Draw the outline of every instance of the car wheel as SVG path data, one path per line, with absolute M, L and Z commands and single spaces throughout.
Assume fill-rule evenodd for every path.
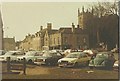
M 48 62 L 47 61 L 46 65 L 49 66 L 52 64 Z
M 85 66 L 88 66 L 89 65 L 89 61 L 88 60 L 85 64 Z
M 63 68 L 63 66 L 58 66 L 61 68 Z
M 28 64 L 33 64 L 33 62 L 30 58 L 30 60 L 28 60 Z
M 74 65 L 75 68 L 79 67 L 79 64 L 76 62 Z
M 91 69 L 95 68 L 93 66 L 89 66 L 90 70 Z

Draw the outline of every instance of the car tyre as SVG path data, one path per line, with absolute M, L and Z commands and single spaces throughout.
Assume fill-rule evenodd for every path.
M 89 66 L 89 69 L 93 69 L 95 67 L 93 66 Z
M 88 60 L 85 64 L 85 66 L 89 66 L 89 62 Z
M 76 62 L 74 65 L 75 68 L 78 68 L 79 66 L 80 65 Z
M 28 60 L 28 64 L 33 64 L 33 62 L 30 58 L 30 60 Z

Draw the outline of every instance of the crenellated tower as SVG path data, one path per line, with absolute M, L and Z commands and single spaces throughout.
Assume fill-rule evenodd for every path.
M 90 25 L 90 20 L 91 20 L 93 16 L 93 12 L 90 12 L 87 8 L 86 12 L 83 5 L 82 10 L 82 11 L 81 13 L 78 7 L 78 24 L 80 28 L 85 29 Z

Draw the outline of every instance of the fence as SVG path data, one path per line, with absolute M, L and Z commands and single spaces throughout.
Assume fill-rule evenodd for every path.
M 23 74 L 26 75 L 26 60 L 27 59 L 23 58 L 22 64 L 14 63 L 11 62 L 10 57 L 7 57 L 7 73 L 11 73 L 13 69 L 14 70 L 23 71 Z

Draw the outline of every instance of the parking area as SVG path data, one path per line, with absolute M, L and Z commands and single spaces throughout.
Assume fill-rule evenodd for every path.
M 96 69 L 92 69 L 92 70 L 87 67 L 71 68 L 61 68 L 57 66 L 41 66 L 31 65 L 27 65 L 26 75 L 23 75 L 22 72 L 19 74 L 4 74 L 2 75 L 3 79 L 118 79 L 118 71 L 112 70 L 108 70 Z M 4 62 L 3 65 L 4 70 L 3 68 L 4 72 L 5 70 L 6 65 Z
M 26 73 L 26 75 L 23 75 L 23 71 L 18 71 L 21 73 L 17 74 L 2 74 L 2 78 L 5 79 L 118 79 L 119 72 L 117 71 L 119 70 L 113 70 L 115 69 L 109 70 L 99 69 L 97 68 L 91 69 L 88 67 L 79 67 L 75 68 L 77 67 L 72 68 L 74 67 L 70 68 L 60 68 L 60 67 L 56 65 L 57 66 L 53 66 L 39 65 L 40 66 L 33 64 L 27 64 Z M 7 71 L 7 63 L 2 63 L 2 71 L 5 72 Z M 115 58 L 117 61 L 118 57 L 118 53 L 114 53 Z M 18 70 L 14 70 L 12 71 L 16 71 Z

